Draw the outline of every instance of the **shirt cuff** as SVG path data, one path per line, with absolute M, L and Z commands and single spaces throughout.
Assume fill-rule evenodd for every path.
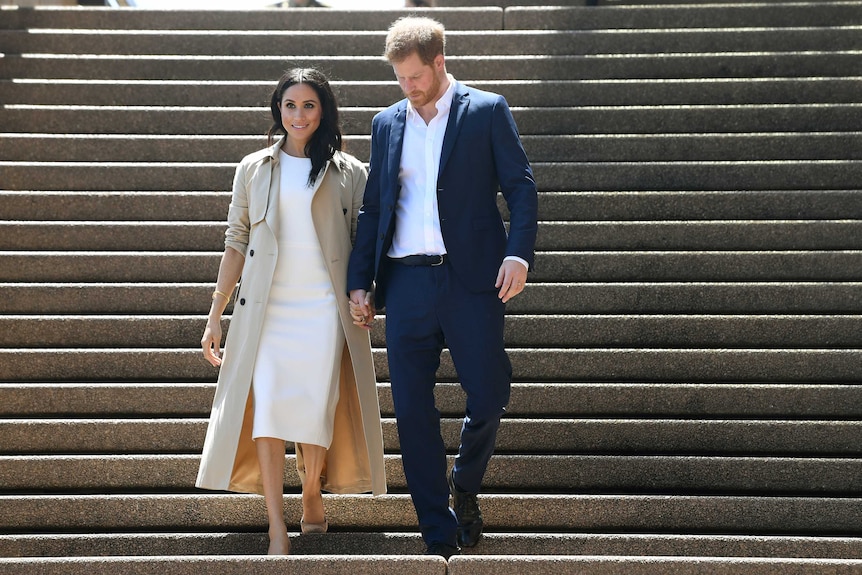
M 503 261 L 516 261 L 520 263 L 529 271 L 529 264 L 523 259 L 517 256 L 506 256 Z

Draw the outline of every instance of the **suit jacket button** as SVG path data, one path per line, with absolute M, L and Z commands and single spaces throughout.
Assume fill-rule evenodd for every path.
M 254 255 L 254 250 L 250 250 L 250 256 L 253 257 Z
M 245 305 L 246 301 L 245 298 L 241 298 L 239 303 L 241 304 L 239 305 Z
M 385 237 L 383 233 L 381 233 L 379 237 L 380 237 L 381 240 L 385 238 L 383 237 Z

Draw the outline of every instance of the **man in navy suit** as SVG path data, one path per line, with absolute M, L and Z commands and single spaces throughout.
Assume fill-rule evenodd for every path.
M 404 470 L 428 553 L 446 558 L 478 543 L 484 522 L 476 497 L 493 450 L 500 421 L 509 400 L 512 370 L 503 342 L 505 302 L 521 292 L 533 261 L 537 224 L 537 196 L 534 178 L 508 105 L 502 96 L 470 88 L 456 81 L 445 69 L 443 26 L 432 19 L 409 17 L 394 22 L 387 36 L 385 54 L 406 97 L 373 118 L 370 170 L 348 273 L 352 313 L 357 324 L 367 324 L 374 316 L 374 306 L 386 309 L 386 337 L 391 384 Z M 447 476 L 446 454 L 433 392 L 443 347 L 448 347 L 467 400 L 459 450 L 452 472 Z M 501 190 L 511 214 L 508 235 L 495 200 Z M 454 510 L 448 507 L 451 492 Z

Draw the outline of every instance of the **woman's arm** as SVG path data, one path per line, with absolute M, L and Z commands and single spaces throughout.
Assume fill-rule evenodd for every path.
M 202 349 L 205 359 L 214 366 L 220 366 L 222 356 L 220 347 L 222 338 L 221 317 L 229 302 L 230 295 L 233 293 L 242 273 L 249 236 L 248 170 L 244 161 L 237 167 L 234 178 L 231 203 L 228 212 L 228 226 L 225 236 L 225 250 L 221 260 L 215 289 L 207 322 L 201 342 Z
M 222 338 L 221 318 L 229 302 L 229 297 L 233 293 L 242 271 L 245 259 L 244 255 L 235 249 L 227 247 L 221 259 L 218 276 L 204 333 L 201 341 L 202 349 L 205 359 L 214 366 L 220 366 L 222 356 L 220 347 Z

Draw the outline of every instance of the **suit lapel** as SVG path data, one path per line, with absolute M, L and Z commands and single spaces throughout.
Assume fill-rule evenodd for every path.
M 403 140 L 406 118 L 406 99 L 399 106 L 389 127 L 388 174 L 393 189 L 398 189 L 398 182 L 403 144 Z
M 444 138 L 438 174 L 442 174 L 454 147 L 456 141 L 469 105 L 469 97 L 466 87 L 459 83 L 456 83 Z

